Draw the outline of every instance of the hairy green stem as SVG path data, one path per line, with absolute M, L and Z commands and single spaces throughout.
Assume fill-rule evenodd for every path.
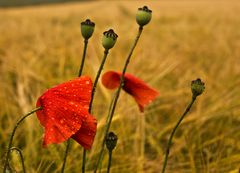
M 61 173 L 64 173 L 66 163 L 68 154 L 70 147 L 71 140 L 69 139 L 68 138 L 66 147 L 65 151 L 64 158 L 61 170 Z
M 99 81 L 99 78 L 103 69 L 107 56 L 109 52 L 109 50 L 107 49 L 105 49 L 103 58 L 101 64 L 99 68 L 96 76 L 95 79 L 92 90 L 91 98 L 89 106 L 89 112 L 91 115 L 92 111 L 92 106 L 93 102 L 96 89 L 98 81 Z M 82 173 L 85 173 L 86 156 L 86 151 L 87 150 L 83 149 L 82 165 Z
M 110 173 L 111 164 L 112 156 L 112 151 L 109 151 L 109 158 L 108 162 L 107 173 Z
M 23 173 L 26 173 L 26 171 L 24 163 L 24 158 L 22 153 L 20 149 L 16 147 L 13 147 L 10 149 L 11 151 L 16 150 L 17 151 L 20 157 L 21 162 L 22 166 L 22 169 Z M 9 163 L 8 162 L 8 164 L 9 164 Z
M 93 102 L 96 89 L 98 81 L 99 81 L 99 78 L 103 69 L 107 56 L 109 52 L 107 49 L 105 49 L 103 58 L 101 64 L 99 68 L 96 76 L 95 79 L 92 90 L 91 99 L 89 106 L 89 113 L 93 112 L 92 111 L 92 106 Z
M 114 101 L 112 106 L 110 106 L 111 111 L 110 109 L 108 116 L 109 120 L 105 127 L 104 138 L 102 143 L 100 152 L 98 160 L 94 170 L 94 173 L 96 173 L 102 158 L 104 149 L 105 141 L 105 139 L 109 131 L 112 120 L 115 110 L 117 103 L 121 90 L 124 85 L 124 76 L 125 74 L 129 63 L 133 52 L 137 44 L 143 30 L 143 27 L 139 27 L 138 33 L 132 46 L 129 53 L 124 66 L 121 77 L 120 82 L 120 84 L 116 92 L 116 94 L 114 98 L 113 97 Z
M 86 38 L 84 41 L 84 46 L 83 50 L 82 59 L 79 70 L 78 77 L 80 77 L 82 75 L 84 64 L 85 61 L 87 48 L 88 44 L 88 40 Z M 70 138 L 69 140 L 68 138 L 66 147 L 65 151 L 64 158 L 62 166 L 61 173 L 64 173 L 66 163 L 68 154 L 70 149 Z
M 43 108 L 41 107 L 40 107 L 33 109 L 33 110 L 26 114 L 21 118 L 18 120 L 11 134 L 8 147 L 6 157 L 4 164 L 3 173 L 6 173 L 7 168 L 8 164 L 8 160 L 10 156 L 10 151 L 12 146 L 13 138 L 18 127 L 24 120 L 26 118 L 37 111 Z
M 82 74 L 82 73 L 84 65 L 86 54 L 88 42 L 88 40 L 84 40 L 84 47 L 83 52 L 82 59 L 79 71 L 78 76 L 79 78 Z
M 164 173 L 166 169 L 168 158 L 170 150 L 170 149 L 172 142 L 173 137 L 177 129 L 182 121 L 190 110 L 192 106 L 196 99 L 196 98 L 197 97 L 193 96 L 191 101 L 190 103 L 183 114 L 181 116 L 177 123 L 173 129 L 169 138 L 167 145 L 165 156 L 162 169 L 162 173 Z

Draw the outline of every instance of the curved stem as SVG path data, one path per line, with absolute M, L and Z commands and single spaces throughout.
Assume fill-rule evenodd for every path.
M 111 162 L 112 158 L 112 151 L 109 151 L 109 157 L 108 164 L 107 173 L 110 173 Z
M 112 104 L 112 108 L 109 112 L 109 116 L 108 114 L 109 120 L 105 127 L 104 137 L 101 148 L 99 156 L 97 163 L 95 167 L 94 173 L 96 173 L 102 158 L 103 154 L 104 147 L 105 143 L 105 138 L 109 131 L 112 120 L 115 110 L 117 103 L 121 90 L 124 85 L 124 76 L 125 74 L 129 63 L 133 52 L 137 44 L 142 32 L 143 28 L 141 27 L 139 27 L 138 33 L 132 46 L 129 53 L 124 66 L 121 77 L 120 82 L 120 84 L 117 90 L 116 95 L 113 99 L 114 99 L 113 106 Z
M 13 147 L 10 149 L 11 151 L 16 150 L 20 156 L 21 163 L 22 165 L 23 173 L 26 173 L 26 169 L 25 168 L 23 155 L 20 149 L 16 147 Z M 9 163 L 8 162 L 8 164 L 9 164 Z
M 78 76 L 79 78 L 81 76 L 83 69 L 86 55 L 87 48 L 88 42 L 88 40 L 84 40 L 84 47 L 83 52 L 82 59 L 79 71 Z
M 107 56 L 109 52 L 107 49 L 104 51 L 104 54 L 101 64 L 99 68 L 96 76 L 95 79 L 92 90 L 91 100 L 89 106 L 89 112 L 90 114 L 92 110 L 92 106 L 93 102 L 96 89 L 98 81 L 104 66 Z
M 196 99 L 196 97 L 192 97 L 192 99 L 190 103 L 183 114 L 181 116 L 177 123 L 173 129 L 173 131 L 172 131 L 169 139 L 167 145 L 166 152 L 163 165 L 162 169 L 162 173 L 164 173 L 166 168 L 169 154 L 172 141 L 174 135 L 177 129 L 184 118 L 190 110 L 192 106 Z
M 88 43 L 88 40 L 85 39 L 84 42 L 84 46 L 83 50 L 82 59 L 79 70 L 78 76 L 79 78 L 82 74 L 85 60 L 86 56 L 87 47 Z M 64 173 L 66 163 L 68 154 L 70 149 L 70 139 L 67 140 L 67 144 L 66 146 L 64 158 L 62 166 L 61 173 Z
M 91 115 L 92 111 L 92 106 L 93 102 L 96 89 L 98 81 L 99 81 L 99 78 L 103 69 L 107 56 L 109 52 L 108 49 L 105 49 L 103 58 L 100 66 L 97 73 L 93 86 L 92 91 L 91 98 L 89 106 L 89 112 Z M 83 149 L 82 165 L 82 173 L 85 173 L 86 156 L 86 151 L 87 150 Z
M 33 110 L 26 114 L 21 118 L 18 120 L 11 134 L 9 143 L 7 151 L 6 158 L 4 164 L 4 166 L 3 173 L 5 173 L 8 165 L 8 161 L 10 154 L 10 150 L 12 146 L 13 138 L 18 127 L 21 123 L 26 118 L 35 112 L 43 108 L 39 107 L 34 109 Z

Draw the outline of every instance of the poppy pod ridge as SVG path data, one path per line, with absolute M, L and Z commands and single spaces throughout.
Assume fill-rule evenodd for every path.
M 38 99 L 37 103 L 37 107 L 42 107 L 42 109 L 36 112 L 39 120 L 45 131 L 43 139 L 43 146 L 45 147 L 49 144 L 56 143 L 60 143 L 65 141 L 70 138 L 74 139 L 86 149 L 90 149 L 92 145 L 96 132 L 96 128 L 97 124 L 96 120 L 93 116 L 88 113 L 89 104 L 91 99 L 92 83 L 91 79 L 87 76 L 83 76 L 61 84 L 49 89 Z
M 150 103 L 159 95 L 158 91 L 148 86 L 145 82 L 140 79 L 139 79 L 128 73 L 127 72 L 124 76 L 124 84 L 123 89 L 129 94 L 133 96 L 138 105 L 141 112 L 145 111 L 144 110 L 144 107 L 148 105 Z M 114 89 L 118 87 L 120 83 L 122 73 L 119 72 L 109 71 L 110 72 L 106 72 L 102 77 L 102 82 L 105 87 L 109 89 Z

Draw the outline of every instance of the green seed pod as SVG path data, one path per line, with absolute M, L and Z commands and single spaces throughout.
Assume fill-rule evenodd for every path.
M 84 38 L 84 39 L 88 40 L 92 35 L 94 31 L 95 23 L 88 19 L 87 20 L 81 23 L 81 31 L 82 35 Z
M 113 132 L 109 132 L 106 138 L 106 146 L 109 151 L 112 151 L 116 146 L 118 138 L 117 135 L 116 136 Z
M 147 6 L 143 6 L 145 7 L 139 8 L 138 9 L 136 16 L 136 20 L 138 24 L 142 27 L 150 22 L 152 15 L 152 11 L 150 9 L 149 10 Z
M 102 44 L 104 48 L 108 50 L 109 49 L 110 49 L 115 45 L 118 35 L 115 33 L 114 32 L 111 28 L 110 30 L 104 32 L 103 35 Z
M 205 84 L 200 80 L 202 79 L 197 78 L 199 79 L 197 79 L 193 81 L 192 81 L 191 85 L 191 89 L 192 91 L 193 97 L 196 97 L 200 95 L 204 92 L 205 86 L 204 87 Z

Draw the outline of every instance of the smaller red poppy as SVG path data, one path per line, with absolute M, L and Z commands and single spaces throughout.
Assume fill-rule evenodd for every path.
M 143 81 L 137 78 L 130 74 L 126 73 L 124 76 L 124 84 L 123 89 L 129 94 L 133 96 L 138 105 L 141 112 L 145 111 L 144 110 L 144 107 L 153 101 L 159 94 L 156 90 L 150 87 Z M 106 72 L 102 77 L 102 82 L 105 87 L 109 89 L 114 89 L 118 87 L 119 86 L 122 73 L 118 72 L 110 71 L 108 72 Z
M 43 146 L 53 143 L 58 143 L 63 142 L 71 137 L 84 147 L 86 149 L 90 149 L 92 145 L 96 132 L 97 123 L 95 118 L 91 115 L 88 112 L 91 96 L 92 86 L 92 82 L 90 78 L 86 76 L 82 76 L 73 80 L 63 83 L 52 88 L 46 91 L 38 100 L 36 106 L 38 107 L 42 106 L 42 109 L 36 112 L 39 120 L 42 126 L 44 126 L 45 132 L 43 140 Z

